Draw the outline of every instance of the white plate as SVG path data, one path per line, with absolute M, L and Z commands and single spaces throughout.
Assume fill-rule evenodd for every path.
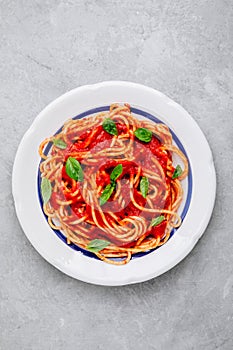
M 169 270 L 183 259 L 192 249 L 207 227 L 213 208 L 216 190 L 216 178 L 212 155 L 208 144 L 201 130 L 189 114 L 179 105 L 161 93 L 151 88 L 129 82 L 111 81 L 77 88 L 63 95 L 51 103 L 39 114 L 25 134 L 19 146 L 14 163 L 12 183 L 16 211 L 21 225 L 27 237 L 38 252 L 50 263 L 68 275 L 83 281 L 103 285 L 121 285 L 140 282 L 153 278 Z M 56 133 L 66 120 L 77 116 L 82 113 L 101 107 L 110 105 L 115 102 L 128 102 L 141 115 L 155 117 L 169 126 L 177 142 L 181 143 L 189 160 L 191 172 L 185 183 L 185 196 L 182 208 L 183 222 L 181 226 L 164 245 L 146 255 L 132 259 L 128 264 L 121 266 L 110 265 L 69 247 L 49 226 L 42 211 L 38 194 L 38 168 L 40 160 L 38 153 L 38 146 L 43 139 Z

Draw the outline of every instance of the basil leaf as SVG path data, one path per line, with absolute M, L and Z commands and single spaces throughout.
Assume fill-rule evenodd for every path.
M 146 198 L 147 192 L 148 194 L 149 185 L 149 181 L 147 177 L 142 177 L 140 181 L 140 192 L 141 192 L 143 197 Z
M 41 193 L 44 205 L 45 204 L 46 204 L 49 200 L 51 196 L 52 192 L 52 187 L 50 182 L 49 179 L 46 178 L 42 178 L 41 185 Z
M 182 173 L 183 172 L 181 166 L 179 165 L 178 164 L 174 171 L 172 177 L 172 179 L 175 179 L 179 177 Z
M 99 202 L 101 206 L 106 203 L 111 196 L 116 185 L 116 179 L 122 174 L 123 168 L 122 164 L 118 164 L 113 170 L 110 175 L 110 177 L 111 183 L 106 186 L 101 195 L 100 198 Z
M 66 142 L 60 139 L 53 139 L 53 144 L 57 147 L 61 149 L 66 149 L 67 145 L 68 144 L 64 143 Z
M 135 130 L 134 135 L 141 141 L 143 141 L 147 143 L 151 141 L 152 137 L 152 132 L 149 130 L 145 128 L 139 128 Z
M 115 167 L 114 168 L 111 173 L 110 176 L 111 181 L 116 181 L 118 177 L 122 174 L 123 168 L 122 164 L 119 164 Z
M 104 130 L 110 134 L 114 135 L 118 135 L 118 133 L 117 128 L 115 123 L 112 119 L 108 118 L 107 118 L 104 120 L 102 125 Z
M 165 219 L 166 218 L 162 215 L 152 220 L 151 225 L 152 227 L 153 225 L 153 227 L 158 225 L 164 221 Z
M 109 241 L 99 239 L 95 239 L 91 241 L 90 241 L 87 246 L 86 248 L 90 251 L 93 252 L 98 252 L 102 250 L 107 247 L 110 243 Z
M 101 206 L 106 203 L 111 196 L 111 194 L 112 194 L 115 187 L 115 183 L 113 184 L 108 184 L 105 188 L 100 197 L 100 198 L 99 202 Z
M 69 157 L 66 162 L 66 166 L 65 167 L 67 175 L 71 178 L 77 181 L 83 182 L 84 176 L 82 168 L 80 164 L 75 158 L 71 157 Z

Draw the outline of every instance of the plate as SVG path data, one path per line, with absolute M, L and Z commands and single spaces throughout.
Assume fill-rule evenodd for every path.
M 212 154 L 206 139 L 199 127 L 189 114 L 179 105 L 160 92 L 142 85 L 128 82 L 111 81 L 76 88 L 60 97 L 47 106 L 36 118 L 29 129 L 25 134 L 20 144 L 16 155 L 13 169 L 12 184 L 13 193 L 17 216 L 26 235 L 36 250 L 51 264 L 68 275 L 85 282 L 109 286 L 130 284 L 145 281 L 160 275 L 173 267 L 183 259 L 192 249 L 205 230 L 210 219 L 214 204 L 216 191 L 216 178 Z M 180 209 L 180 214 L 183 220 L 182 224 L 178 229 L 173 231 L 171 237 L 164 245 L 153 251 L 135 256 L 128 264 L 120 266 L 108 264 L 93 257 L 93 255 L 82 250 L 75 245 L 71 246 L 67 245 L 63 234 L 59 231 L 55 231 L 49 226 L 41 208 L 41 200 L 38 189 L 38 170 L 40 159 L 38 152 L 38 147 L 42 140 L 51 135 L 55 134 L 68 118 L 80 118 L 108 109 L 110 104 L 115 102 L 131 104 L 132 113 L 141 119 L 150 119 L 155 122 L 165 123 L 170 129 L 173 135 L 174 142 L 187 156 L 190 169 L 188 178 L 183 182 L 184 198 Z

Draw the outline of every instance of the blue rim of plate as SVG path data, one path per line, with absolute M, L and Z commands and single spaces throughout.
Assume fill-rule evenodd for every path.
M 184 153 L 188 160 L 189 165 L 188 182 L 188 190 L 186 200 L 181 216 L 182 223 L 187 213 L 189 208 L 192 195 L 192 191 L 193 185 L 191 165 L 187 154 L 181 142 L 174 132 L 169 128 L 173 138 L 179 149 Z M 67 243 L 66 237 L 61 231 L 51 228 L 56 235 L 70 248 L 77 251 L 81 252 L 85 255 L 92 258 L 99 260 L 99 258 L 95 254 L 88 251 L 72 243 L 70 244 Z M 110 106 L 103 106 L 91 109 L 80 114 L 72 118 L 74 120 L 83 118 L 90 115 L 109 110 Z M 147 112 L 137 108 L 131 107 L 131 112 L 135 114 L 140 115 L 146 118 L 151 120 L 156 123 L 160 123 L 164 124 L 160 119 Z M 43 161 L 42 159 L 39 164 L 38 171 L 37 189 L 40 206 L 46 220 L 47 222 L 47 216 L 43 210 L 43 202 L 40 189 L 41 183 L 41 178 L 40 165 Z M 144 252 L 137 253 L 132 255 L 132 259 L 138 258 L 146 255 L 161 247 L 157 247 L 157 248 Z M 47 155 L 53 143 L 49 142 L 44 151 L 44 154 Z M 174 228 L 171 232 L 168 242 L 174 234 L 178 228 L 176 229 Z M 61 132 L 63 126 L 54 134 L 55 135 Z M 121 258 L 117 258 L 114 260 L 118 260 Z

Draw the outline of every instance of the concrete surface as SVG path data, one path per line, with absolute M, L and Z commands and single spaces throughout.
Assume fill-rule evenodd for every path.
M 1 145 L 0 152 L 0 205 L 1 223 L 0 246 L 0 350 L 51 349 L 61 350 L 122 349 L 149 350 L 218 349 L 229 350 L 233 348 L 233 237 L 232 232 L 233 202 L 232 198 L 233 150 L 233 0 L 184 0 L 180 1 L 164 0 L 153 1 L 149 0 L 50 1 L 0 0 L 0 115 L 1 119 L 0 138 Z M 160 90 L 184 106 L 201 126 L 213 150 L 218 178 L 217 200 L 212 219 L 206 232 L 190 255 L 176 267 L 161 277 L 142 284 L 112 288 L 107 288 L 90 285 L 69 278 L 44 261 L 28 242 L 20 227 L 15 214 L 11 192 L 11 174 L 15 153 L 21 138 L 35 117 L 50 101 L 76 86 L 111 79 L 128 80 L 145 84 Z

